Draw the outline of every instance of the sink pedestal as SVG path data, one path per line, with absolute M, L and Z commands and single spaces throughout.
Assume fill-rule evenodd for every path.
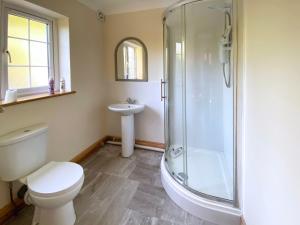
M 143 111 L 145 106 L 140 104 L 130 104 L 125 103 L 121 104 L 113 104 L 109 106 L 108 105 L 108 109 L 114 112 L 117 112 L 121 114 L 121 119 L 122 139 L 122 156 L 125 157 L 129 157 L 133 154 L 134 150 L 135 139 L 134 124 L 134 115 Z
M 122 115 L 121 118 L 122 139 L 122 156 L 125 157 L 129 157 L 133 154 L 134 150 L 135 139 L 134 128 L 134 114 L 130 114 L 132 115 Z

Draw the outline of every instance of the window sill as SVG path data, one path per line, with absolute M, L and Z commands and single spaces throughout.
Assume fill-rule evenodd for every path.
M 27 96 L 18 98 L 19 99 L 15 102 L 9 103 L 5 103 L 4 101 L 0 101 L 0 107 L 7 107 L 9 106 L 21 104 L 34 101 L 38 101 L 39 100 L 51 98 L 58 97 L 66 95 L 74 94 L 77 92 L 75 91 L 69 91 L 62 93 L 58 92 L 54 94 L 45 93 L 41 94 Z

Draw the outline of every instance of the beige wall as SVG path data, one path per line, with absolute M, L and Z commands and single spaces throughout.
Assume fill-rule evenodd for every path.
M 107 85 L 108 90 L 107 105 L 126 100 L 127 96 L 138 100 L 139 103 L 147 105 L 143 113 L 136 115 L 135 120 L 135 126 L 136 138 L 151 141 L 160 142 L 164 142 L 163 133 L 163 104 L 160 100 L 160 80 L 163 76 L 163 40 L 162 9 L 151 10 L 107 16 L 104 28 L 105 58 L 105 62 Z M 148 70 L 149 82 L 115 82 L 114 59 L 114 51 L 117 44 L 125 37 L 136 37 L 142 40 L 146 46 L 148 51 Z M 106 130 L 108 134 L 120 136 L 121 126 L 120 115 L 107 111 L 106 112 Z
M 281 1 L 277 0 L 245 0 L 245 80 L 244 92 L 245 96 L 245 171 L 244 198 L 243 211 L 247 225 L 292 225 L 299 224 L 300 194 L 300 88 L 300 43 L 300 27 L 299 22 L 300 0 Z
M 74 0 L 30 0 L 31 2 L 60 13 L 70 18 L 70 42 L 72 89 L 77 91 L 76 95 L 71 95 L 14 106 L 6 108 L 5 113 L 0 114 L 0 134 L 22 127 L 41 122 L 46 122 L 49 126 L 49 160 L 69 160 L 90 145 L 106 134 L 104 124 L 104 101 L 105 87 L 103 80 L 102 63 L 103 59 L 102 55 L 103 51 L 102 44 L 102 23 L 96 20 L 95 13 Z M 1 182 L 0 185 L 0 209 L 9 202 L 8 191 L 7 185 Z

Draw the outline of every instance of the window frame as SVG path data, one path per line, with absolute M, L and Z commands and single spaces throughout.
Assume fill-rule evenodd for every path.
M 7 53 L 5 53 L 8 47 L 8 15 L 11 14 L 23 17 L 47 24 L 48 27 L 47 32 L 48 57 L 48 72 L 49 78 L 53 78 L 55 82 L 55 90 L 57 90 L 57 81 L 59 80 L 58 73 L 56 73 L 55 56 L 55 51 L 54 49 L 55 45 L 54 41 L 55 25 L 55 20 L 47 16 L 41 14 L 37 12 L 7 3 L 4 3 L 2 7 L 1 18 L 2 18 L 1 41 L 1 48 L 2 52 L 1 57 L 1 66 L 0 83 L 1 81 L 0 89 L 1 99 L 4 99 L 6 90 L 8 90 L 8 57 Z M 38 94 L 48 92 L 48 85 L 40 87 L 35 87 L 20 89 L 18 89 L 18 97 Z

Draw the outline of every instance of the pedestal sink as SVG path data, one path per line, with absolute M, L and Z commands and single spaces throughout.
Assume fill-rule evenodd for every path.
M 123 103 L 125 104 L 113 104 L 107 107 L 110 111 L 117 112 L 121 114 L 121 118 L 122 138 L 122 156 L 125 157 L 129 157 L 133 154 L 134 150 L 135 139 L 134 128 L 134 114 L 142 112 L 144 109 L 144 105 L 136 104 L 129 104 Z

